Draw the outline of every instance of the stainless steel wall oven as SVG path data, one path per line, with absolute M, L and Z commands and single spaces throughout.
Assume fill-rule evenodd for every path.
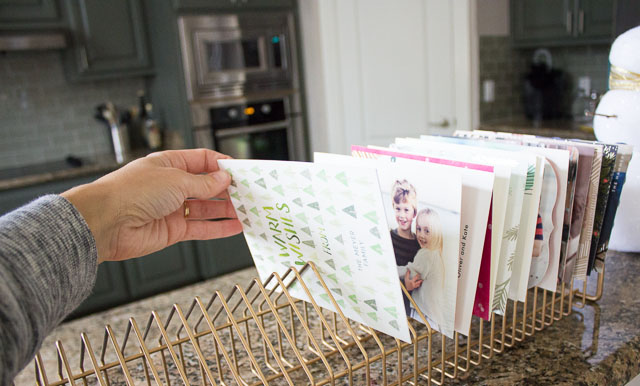
M 301 126 L 301 117 L 290 113 L 289 98 L 278 98 L 277 99 L 248 101 L 241 103 L 226 103 L 208 107 L 209 123 L 201 129 L 195 131 L 196 141 L 202 146 L 209 147 L 235 158 L 246 159 L 270 159 L 283 160 L 298 159 L 299 152 L 293 145 L 296 139 L 294 134 L 297 126 Z M 209 137 L 212 142 L 207 142 Z
M 238 158 L 302 160 L 306 159 L 298 64 L 297 60 L 294 18 L 292 12 L 262 12 L 258 13 L 191 15 L 181 16 L 178 20 L 187 94 L 191 108 L 195 145 L 202 147 L 209 147 Z

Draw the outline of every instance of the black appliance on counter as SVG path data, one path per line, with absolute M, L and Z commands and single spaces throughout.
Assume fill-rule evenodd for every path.
M 538 122 L 542 120 L 563 119 L 569 116 L 569 108 L 570 104 L 568 98 L 569 94 L 568 89 L 569 84 L 567 76 L 565 72 L 561 70 L 552 68 L 545 63 L 535 63 L 530 66 L 530 71 L 525 75 L 523 83 L 523 100 L 525 116 L 529 119 Z

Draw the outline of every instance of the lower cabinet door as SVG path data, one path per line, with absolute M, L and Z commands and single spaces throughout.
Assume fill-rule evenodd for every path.
M 91 294 L 70 316 L 70 318 L 79 317 L 90 313 L 104 310 L 129 301 L 129 295 L 122 262 L 102 262 L 99 266 L 95 285 Z
M 102 174 L 97 175 L 92 175 L 75 178 L 49 182 L 21 188 L 11 189 L 0 191 L 0 215 L 3 215 L 28 203 L 37 198 L 47 194 L 59 194 L 73 187 L 91 182 L 102 176 Z
M 198 260 L 203 277 L 208 278 L 214 277 L 253 265 L 253 261 L 244 237 L 241 233 L 231 237 L 220 239 L 204 241 L 197 241 L 196 246 L 198 254 Z
M 150 255 L 125 261 L 125 273 L 130 293 L 134 300 L 169 290 L 198 281 L 201 277 L 198 271 L 193 249 L 192 242 L 181 242 Z

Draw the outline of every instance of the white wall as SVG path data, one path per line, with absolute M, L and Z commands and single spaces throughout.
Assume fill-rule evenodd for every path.
M 481 36 L 508 36 L 510 33 L 509 0 L 477 0 L 477 8 L 478 34 Z

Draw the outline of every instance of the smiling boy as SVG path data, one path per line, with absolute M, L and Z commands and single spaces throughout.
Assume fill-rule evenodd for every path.
M 420 246 L 412 229 L 413 221 L 417 213 L 417 196 L 415 188 L 406 179 L 394 181 L 391 191 L 392 203 L 395 219 L 398 226 L 390 231 L 397 266 L 402 267 L 413 261 L 416 254 L 420 248 Z M 406 275 L 400 278 L 409 292 L 418 287 L 423 283 L 419 273 L 411 277 L 408 269 Z M 409 301 L 403 292 L 403 297 L 405 304 L 405 309 L 409 311 Z

